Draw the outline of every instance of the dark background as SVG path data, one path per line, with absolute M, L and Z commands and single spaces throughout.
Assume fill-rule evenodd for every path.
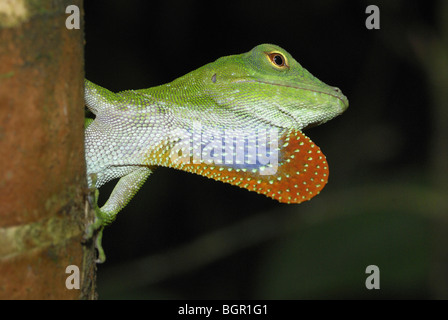
M 164 168 L 157 169 L 133 200 L 118 216 L 116 222 L 105 230 L 103 242 L 108 262 L 99 266 L 98 281 L 100 298 L 197 299 L 344 299 L 448 298 L 448 229 L 447 225 L 448 193 L 448 1 L 436 1 L 126 1 L 85 1 L 85 70 L 88 79 L 113 91 L 146 88 L 168 82 L 224 55 L 242 53 L 261 43 L 279 44 L 314 75 L 328 84 L 340 87 L 349 100 L 350 107 L 341 117 L 305 132 L 326 154 L 330 167 L 330 180 L 320 195 L 308 202 L 298 205 L 280 204 L 261 195 L 195 175 Z M 380 9 L 381 30 L 367 30 L 365 7 L 375 3 Z M 380 290 L 366 290 L 367 265 L 377 265 L 380 270 Z M 100 190 L 104 201 L 114 185 L 113 181 Z

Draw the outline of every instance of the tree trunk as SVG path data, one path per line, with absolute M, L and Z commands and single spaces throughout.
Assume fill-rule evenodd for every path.
M 0 0 L 0 210 L 0 299 L 87 299 L 95 297 L 95 275 L 94 250 L 91 240 L 86 247 L 82 241 L 87 220 L 91 218 L 91 213 L 85 201 L 87 192 L 85 173 L 83 122 L 83 80 L 84 76 L 83 51 L 84 42 L 82 1 L 32 1 L 20 0 L 14 1 Z M 68 15 L 65 8 L 74 4 L 80 11 L 81 29 L 69 29 L 65 26 Z M 80 288 L 75 288 L 78 280 Z

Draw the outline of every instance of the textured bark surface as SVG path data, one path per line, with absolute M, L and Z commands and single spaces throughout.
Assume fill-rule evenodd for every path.
M 82 1 L 0 1 L 0 143 L 1 147 L 0 172 L 0 299 L 66 299 L 93 298 L 95 294 L 95 269 L 92 244 L 85 248 L 82 243 L 83 231 L 90 214 L 85 202 L 86 191 L 83 140 L 83 81 L 84 73 L 83 52 L 84 38 L 82 24 L 79 30 L 67 30 L 65 23 L 68 16 L 65 12 L 66 6 L 74 4 L 80 8 L 82 22 Z M 65 284 L 68 275 L 65 268 L 70 265 L 79 266 L 81 288 L 68 290 Z

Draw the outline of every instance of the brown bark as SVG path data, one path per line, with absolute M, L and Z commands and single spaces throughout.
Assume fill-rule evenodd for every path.
M 74 4 L 80 8 L 82 22 L 82 1 L 8 1 L 0 0 L 0 209 L 0 299 L 67 299 L 90 298 L 95 296 L 95 269 L 92 246 L 84 247 L 82 241 L 86 220 L 90 213 L 85 204 L 86 186 L 83 141 L 83 67 L 83 28 L 68 30 L 64 22 L 69 15 L 64 12 L 67 5 Z M 70 265 L 78 266 L 81 273 L 81 289 L 67 289 L 65 283 L 68 275 L 65 268 Z

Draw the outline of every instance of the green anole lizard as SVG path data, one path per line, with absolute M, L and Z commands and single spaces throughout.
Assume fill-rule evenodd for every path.
M 179 78 L 170 83 L 146 89 L 125 91 L 114 93 L 85 79 L 85 105 L 95 115 L 95 119 L 86 120 L 85 144 L 88 184 L 95 192 L 96 221 L 88 228 L 88 237 L 98 230 L 97 245 L 100 263 L 106 259 L 101 244 L 103 227 L 114 220 L 118 212 L 125 207 L 157 166 L 171 167 L 198 174 L 254 191 L 285 203 L 299 203 L 310 199 L 319 193 L 328 180 L 328 165 L 322 151 L 300 130 L 324 123 L 345 111 L 348 106 L 348 101 L 338 88 L 329 86 L 314 77 L 287 52 L 276 45 L 262 44 L 243 54 L 222 57 Z M 119 179 L 109 198 L 101 208 L 97 207 L 98 188 L 115 177 Z

